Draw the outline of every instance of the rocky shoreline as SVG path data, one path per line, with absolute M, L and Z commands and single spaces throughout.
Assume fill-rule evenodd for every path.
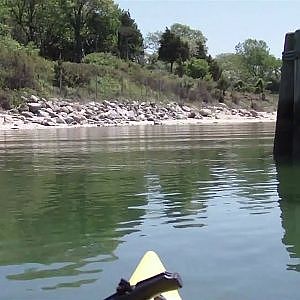
M 150 124 L 154 125 L 169 124 L 184 124 L 188 123 L 192 124 L 230 122 L 252 122 L 275 121 L 276 117 L 275 113 L 260 112 L 253 110 L 229 108 L 226 104 L 221 103 L 216 106 L 208 106 L 200 108 L 196 108 L 188 105 L 180 105 L 174 102 L 164 103 L 117 100 L 105 100 L 102 102 L 95 102 L 81 103 L 65 100 L 60 100 L 55 98 L 45 99 L 32 95 L 29 97 L 22 97 L 23 103 L 17 108 L 6 111 L 0 112 L 0 129 L 44 128 L 53 127 L 101 126 L 114 126 L 131 125 Z

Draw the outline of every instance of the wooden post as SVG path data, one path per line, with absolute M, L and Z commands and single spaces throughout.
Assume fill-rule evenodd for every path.
M 61 53 L 60 51 L 59 63 L 58 61 L 59 65 L 59 83 L 60 97 L 62 94 L 62 74 L 63 76 L 62 71 L 62 58 Z
M 274 158 L 276 162 L 291 160 L 293 155 L 294 125 L 294 57 L 295 33 L 287 33 L 285 39 L 284 51 L 282 56 L 283 60 L 281 75 L 281 80 L 277 113 L 277 117 L 275 137 L 274 142 Z
M 97 101 L 98 97 L 98 76 L 96 76 L 95 91 L 95 98 Z

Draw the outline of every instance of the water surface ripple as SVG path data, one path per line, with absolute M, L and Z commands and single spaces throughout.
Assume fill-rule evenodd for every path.
M 275 167 L 272 158 L 274 124 L 245 124 L 241 125 L 181 126 L 158 126 L 36 130 L 28 131 L 4 131 L 0 133 L 0 208 L 0 300 L 23 300 L 102 299 L 112 293 L 120 277 L 128 278 L 137 261 L 147 249 L 158 251 L 169 269 L 180 273 L 184 280 L 183 299 L 279 299 L 300 299 L 298 288 L 300 280 L 300 187 L 296 180 L 300 175 L 300 170 L 297 166 Z

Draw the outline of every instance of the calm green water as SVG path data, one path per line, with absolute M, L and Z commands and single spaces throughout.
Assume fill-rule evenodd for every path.
M 251 124 L 230 126 L 138 127 L 20 131 L 0 132 L 0 300 L 22 300 L 103 299 L 114 291 L 114 287 L 121 277 L 128 278 L 136 263 L 147 249 L 156 250 L 161 256 L 169 270 L 180 272 L 185 285 L 181 292 L 184 299 L 222 299 L 226 300 L 255 299 L 300 299 L 300 185 L 297 181 L 300 176 L 300 169 L 284 167 L 277 171 L 272 159 L 272 150 L 274 125 Z

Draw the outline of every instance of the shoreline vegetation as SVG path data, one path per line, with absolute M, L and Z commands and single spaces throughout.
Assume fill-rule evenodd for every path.
M 14 108 L 8 111 L 0 112 L 0 129 L 29 129 L 52 128 L 91 127 L 123 126 L 142 125 L 185 125 L 208 124 L 231 124 L 245 122 L 274 122 L 276 118 L 275 112 L 260 112 L 253 109 L 231 108 L 224 103 L 220 103 L 216 105 L 206 105 L 201 107 L 173 102 L 166 102 L 162 103 L 146 101 L 114 100 L 105 100 L 101 102 L 92 101 L 85 103 L 81 103 L 70 100 L 63 100 L 55 98 L 47 99 L 32 95 L 27 98 L 23 96 L 22 103 L 18 109 Z
M 194 29 L 187 25 L 176 23 L 167 28 L 143 36 L 129 11 L 123 10 L 113 0 L 77 1 L 24 1 L 0 0 L 0 129 L 9 128 L 17 128 L 77 126 L 111 126 L 129 124 L 158 124 L 220 122 L 236 121 L 273 120 L 278 98 L 281 61 L 272 55 L 265 41 L 253 39 L 248 39 L 237 44 L 234 53 L 222 53 L 214 57 L 210 55 L 206 44 L 207 39 L 200 29 Z

